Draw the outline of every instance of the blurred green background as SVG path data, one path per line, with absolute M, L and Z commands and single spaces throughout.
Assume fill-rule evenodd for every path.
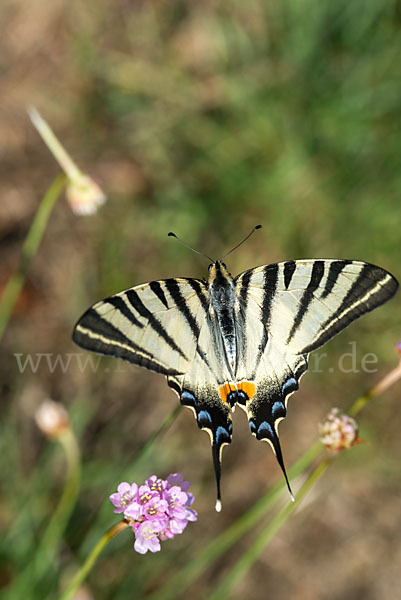
M 258 222 L 265 227 L 228 259 L 233 275 L 251 266 L 289 259 L 323 257 L 360 259 L 381 265 L 400 279 L 401 215 L 401 5 L 399 1 L 355 0 L 270 0 L 182 2 L 43 0 L 39 2 L 4 0 L 1 5 L 0 211 L 1 287 L 17 266 L 20 249 L 42 195 L 60 170 L 27 118 L 25 108 L 35 105 L 84 171 L 90 173 L 108 195 L 108 203 L 93 217 L 76 217 L 63 199 L 58 202 L 3 341 L 1 367 L 2 413 L 1 424 L 0 585 L 12 585 L 30 557 L 59 497 L 65 476 L 63 457 L 58 447 L 43 439 L 32 418 L 40 399 L 49 396 L 67 406 L 80 442 L 83 464 L 82 490 L 52 570 L 40 585 L 25 591 L 25 598 L 52 598 L 114 519 L 107 498 L 123 478 L 139 481 L 154 472 L 162 476 L 178 470 L 191 482 L 200 519 L 156 555 L 137 556 L 127 531 L 114 540 L 101 557 L 79 598 L 113 599 L 142 598 L 189 561 L 194 553 L 250 507 L 281 476 L 270 449 L 251 438 L 245 417 L 235 413 L 233 445 L 225 451 L 223 465 L 223 513 L 214 512 L 215 489 L 208 437 L 199 433 L 190 411 L 183 411 L 153 451 L 133 466 L 134 455 L 177 403 L 162 377 L 104 358 L 96 371 L 81 369 L 74 358 L 64 371 L 59 364 L 52 372 L 44 359 L 36 371 L 20 373 L 14 353 L 64 355 L 79 352 L 70 339 L 74 322 L 91 303 L 134 284 L 175 276 L 206 277 L 207 263 L 166 236 L 171 229 L 195 247 L 216 258 L 231 248 Z M 393 600 L 400 591 L 400 500 L 399 385 L 367 408 L 361 422 L 361 435 L 368 443 L 342 455 L 235 590 L 234 597 L 312 600 Z M 378 381 L 397 361 L 393 348 L 400 336 L 399 317 L 400 301 L 398 297 L 329 344 L 320 371 L 306 375 L 280 431 L 288 466 L 316 439 L 318 423 L 332 406 L 344 407 Z M 189 589 L 192 598 L 206 598 L 250 541 L 244 539 Z M 355 339 L 358 372 L 342 373 L 337 361 Z M 360 369 L 361 358 L 368 352 L 378 355 L 377 371 L 369 374 Z

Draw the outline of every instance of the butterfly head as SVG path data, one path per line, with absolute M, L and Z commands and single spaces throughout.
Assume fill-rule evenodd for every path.
M 209 285 L 216 284 L 225 280 L 229 280 L 231 283 L 232 277 L 228 271 L 225 263 L 221 261 L 217 260 L 209 265 L 208 269 L 209 271 L 209 282 L 208 280 Z

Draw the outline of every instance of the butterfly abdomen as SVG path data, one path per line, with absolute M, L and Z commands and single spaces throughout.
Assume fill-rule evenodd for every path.
M 214 314 L 222 340 L 226 360 L 231 376 L 235 373 L 237 357 L 235 317 L 235 291 L 232 278 L 223 264 L 218 261 L 211 266 L 208 284 L 212 311 Z

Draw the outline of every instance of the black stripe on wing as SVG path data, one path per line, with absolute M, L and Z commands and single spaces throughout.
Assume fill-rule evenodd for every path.
M 144 318 L 148 321 L 148 325 L 170 346 L 170 348 L 176 352 L 182 357 L 187 360 L 187 358 L 181 349 L 167 332 L 161 323 L 147 308 L 141 300 L 137 292 L 133 289 L 126 291 L 127 298 L 134 309 Z
M 243 274 L 240 280 L 241 284 L 239 291 L 239 297 L 241 308 L 245 312 L 247 308 L 248 298 L 248 292 L 252 270 L 249 270 Z M 235 278 L 235 282 L 238 280 Z
M 133 325 L 141 329 L 143 328 L 143 324 L 138 320 L 122 298 L 118 296 L 108 297 L 104 302 L 105 304 L 109 304 L 116 309 Z
M 169 307 L 164 292 L 161 285 L 159 281 L 152 281 L 148 284 L 153 293 L 157 296 L 160 301 L 165 307 L 167 310 Z
M 314 298 L 314 293 L 319 286 L 324 274 L 325 265 L 323 260 L 316 260 L 313 264 L 310 280 L 300 300 L 299 307 L 286 342 L 288 344 L 294 336 L 301 324 L 308 310 L 310 305 Z
M 308 353 L 322 345 L 342 330 L 353 321 L 366 313 L 371 311 L 391 298 L 397 290 L 399 285 L 396 279 L 385 270 L 370 264 L 364 263 L 359 274 L 350 287 L 337 309 L 321 326 L 321 332 L 312 344 L 303 349 L 303 352 Z
M 284 264 L 284 284 L 286 289 L 288 289 L 295 271 L 296 269 L 296 264 L 295 260 L 289 260 L 291 261 L 286 261 Z
M 147 351 L 139 345 L 130 340 L 122 331 L 110 323 L 93 308 L 90 308 L 79 320 L 74 329 L 72 338 L 74 342 L 82 348 L 106 355 L 109 355 L 126 360 L 132 363 L 166 375 L 175 375 L 180 374 L 174 369 L 170 369 L 161 364 Z
M 258 347 L 258 352 L 255 364 L 255 369 L 257 368 L 264 352 L 269 338 L 268 331 L 270 323 L 271 309 L 276 291 L 278 281 L 279 269 L 278 264 L 273 264 L 265 268 L 264 273 L 264 291 L 260 317 L 261 320 L 264 325 L 263 334 Z M 253 372 L 251 379 L 253 379 L 255 375 Z
M 205 313 L 208 313 L 209 307 L 209 301 L 208 296 L 205 292 L 205 284 L 202 280 L 194 279 L 186 279 L 187 283 L 191 286 L 200 301 Z
M 346 260 L 337 260 L 331 262 L 328 273 L 323 292 L 320 297 L 323 299 L 327 297 L 331 292 L 336 284 L 340 275 L 343 271 L 346 266 L 352 263 L 352 261 Z
M 195 317 L 192 313 L 181 292 L 179 284 L 176 279 L 169 279 L 165 281 L 166 288 L 175 304 L 177 309 L 179 310 L 189 326 L 192 333 L 196 341 L 199 341 L 200 331 L 200 327 Z M 205 296 L 202 291 L 202 287 L 197 280 L 194 280 L 193 286 L 192 284 L 192 280 L 189 280 L 194 290 L 195 290 L 199 300 L 201 300 L 201 304 L 204 311 L 208 305 Z M 197 343 L 196 351 L 205 363 L 210 369 L 210 365 L 206 354 L 202 348 Z M 207 313 L 205 313 L 203 318 L 207 319 Z

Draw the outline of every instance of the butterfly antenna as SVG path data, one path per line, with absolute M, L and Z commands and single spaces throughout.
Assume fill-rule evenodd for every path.
M 169 232 L 168 235 L 169 236 L 176 238 L 179 242 L 189 249 L 198 254 L 206 258 L 212 262 L 212 263 L 216 262 L 207 255 L 193 248 L 179 238 L 175 233 L 171 232 Z
M 221 476 L 221 465 L 219 453 L 219 447 L 213 443 L 212 447 L 212 451 L 214 467 L 215 471 L 217 488 L 217 498 L 215 508 L 217 512 L 220 512 L 222 507 L 221 496 L 220 482 Z
M 246 237 L 228 252 L 220 259 L 222 260 L 225 258 L 240 246 L 250 238 L 253 233 L 257 230 L 262 228 L 262 225 L 256 225 Z

